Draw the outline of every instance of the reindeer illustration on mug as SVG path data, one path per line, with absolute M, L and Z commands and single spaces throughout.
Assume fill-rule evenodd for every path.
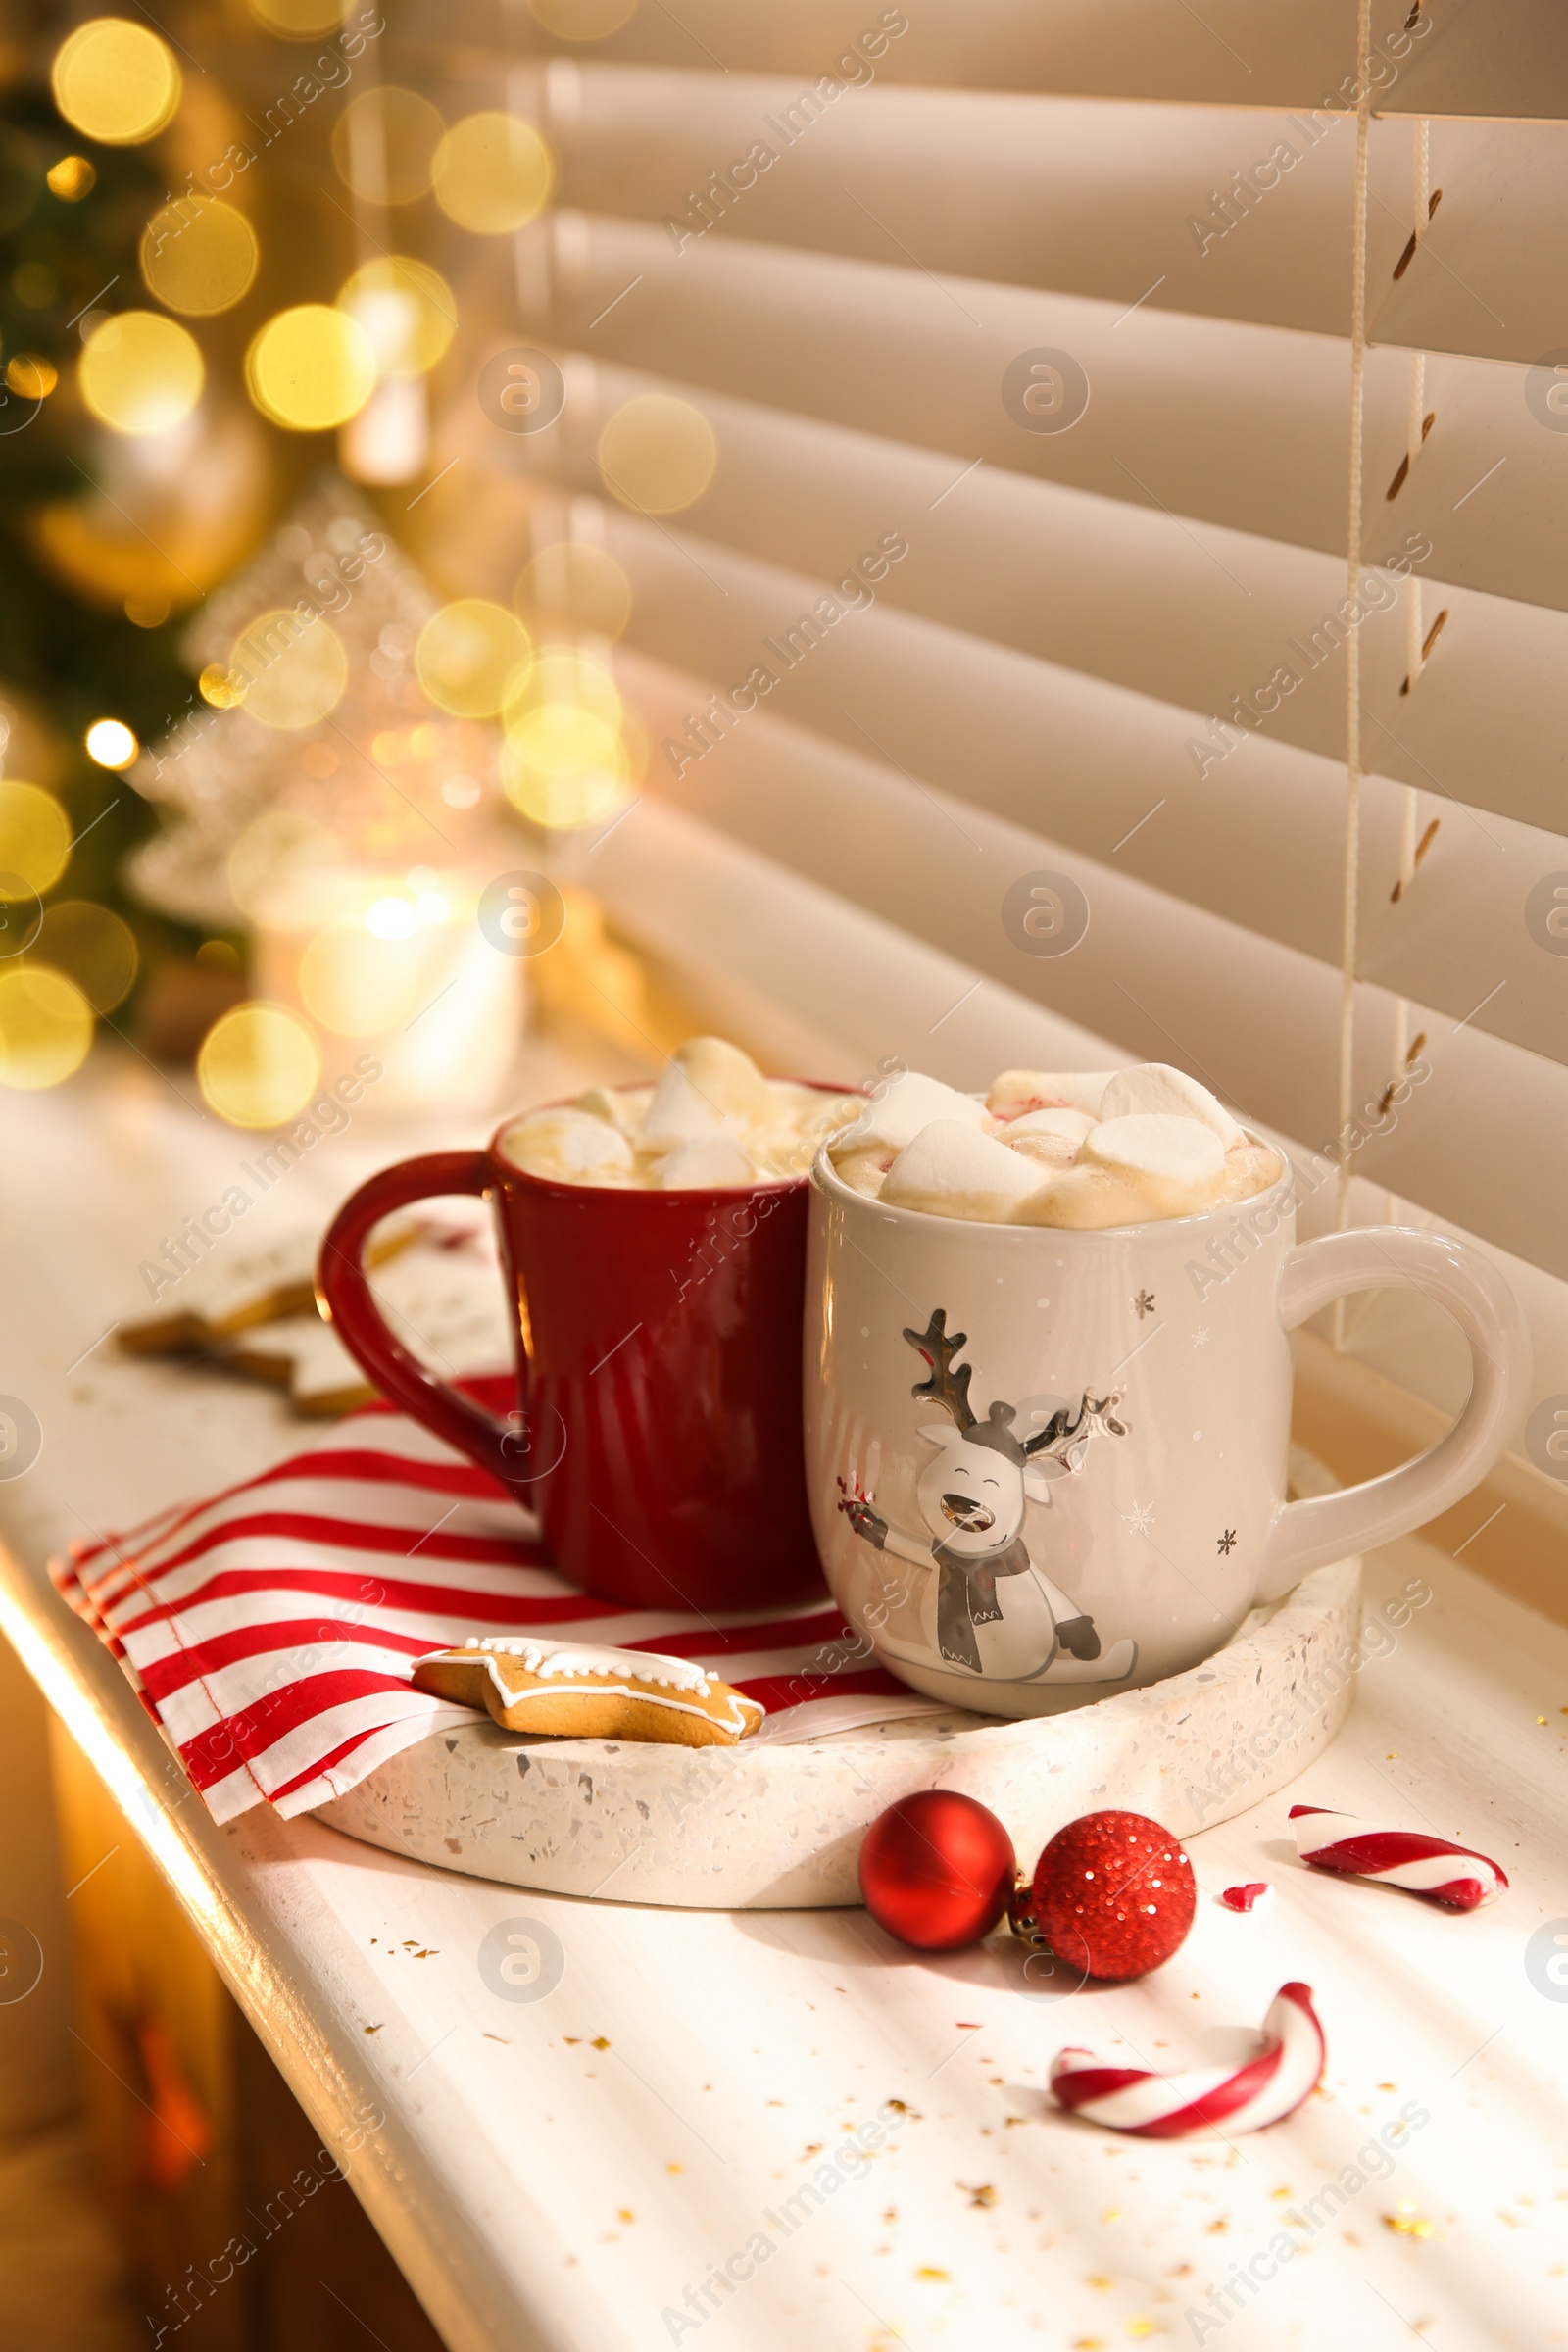
M 1094 1435 L 1126 1436 L 1128 1427 L 1118 1416 L 1123 1391 L 1094 1399 L 1085 1390 L 1075 1416 L 1064 1405 L 1032 1435 L 1015 1435 L 1016 1406 L 996 1398 L 982 1423 L 968 1401 L 972 1366 L 956 1361 L 968 1335 L 946 1333 L 946 1309 L 937 1308 L 923 1333 L 906 1328 L 903 1336 L 929 1366 L 928 1377 L 912 1386 L 913 1397 L 944 1406 L 950 1420 L 920 1426 L 916 1435 L 936 1450 L 917 1481 L 916 1498 L 925 1526 L 915 1535 L 890 1527 L 867 1494 L 845 1491 L 838 1505 L 858 1537 L 907 1561 L 936 1568 L 936 1645 L 944 1664 L 1004 1681 L 1121 1683 L 1136 1669 L 1137 1644 L 1124 1639 L 1103 1655 L 1093 1620 L 1031 1557 L 1022 1536 L 1027 1500 L 1052 1503 L 1052 1483 L 1080 1473 Z

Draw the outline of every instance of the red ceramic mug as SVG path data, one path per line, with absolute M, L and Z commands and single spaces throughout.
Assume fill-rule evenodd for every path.
M 822 1583 L 805 1490 L 801 1367 L 808 1185 L 806 1177 L 729 1190 L 624 1190 L 556 1182 L 522 1172 L 503 1152 L 511 1118 L 486 1148 L 416 1157 L 374 1175 L 341 1208 L 323 1242 L 317 1279 L 322 1310 L 377 1391 L 492 1474 L 539 1522 L 559 1568 L 592 1596 L 639 1608 L 754 1608 L 805 1598 Z M 378 1220 L 430 1196 L 472 1194 L 494 1203 L 507 1285 L 516 1300 L 518 1413 L 503 1422 L 431 1373 L 387 1328 L 368 1285 L 362 1252 Z

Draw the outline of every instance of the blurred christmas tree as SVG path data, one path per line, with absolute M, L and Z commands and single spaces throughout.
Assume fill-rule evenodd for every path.
M 0 774 L 50 788 L 64 803 L 74 846 L 44 905 L 108 907 L 130 929 L 140 977 L 199 947 L 202 934 L 129 900 L 122 875 L 125 856 L 155 825 L 153 813 L 121 775 L 90 758 L 84 738 L 96 721 L 112 716 L 144 740 L 181 707 L 191 687 L 176 652 L 177 614 L 163 582 L 165 563 L 149 543 L 118 570 L 93 540 L 94 499 L 104 469 L 102 454 L 73 386 L 83 329 L 106 297 L 120 305 L 136 281 L 138 236 L 165 192 L 155 157 L 142 148 L 98 147 L 89 161 L 42 88 L 12 87 L 0 138 L 0 503 L 6 539 L 0 593 Z M 105 927 L 76 915 L 50 924 L 45 946 L 117 1026 L 128 1016 L 103 1000 L 115 991 L 99 952 Z M 13 941 L 37 925 L 31 900 L 7 924 Z M 138 536 L 121 516 L 122 543 Z

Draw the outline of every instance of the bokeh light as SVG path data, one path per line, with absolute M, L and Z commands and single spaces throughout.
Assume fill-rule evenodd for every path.
M 416 646 L 415 662 L 419 682 L 432 703 L 459 717 L 478 718 L 497 715 L 525 683 L 533 660 L 530 640 L 518 619 L 499 604 L 480 599 L 465 599 L 445 607 L 428 621 Z
M 45 965 L 28 963 L 0 971 L 0 1085 L 30 1091 L 50 1087 L 71 1076 L 81 1064 L 92 1043 L 94 1012 L 84 994 L 70 977 Z
M 113 1011 L 128 994 L 137 972 L 138 953 L 133 933 L 123 919 L 110 908 L 89 901 L 69 900 L 54 903 L 44 910 L 32 951 L 37 960 L 63 973 L 77 986 L 97 1015 Z
M 334 123 L 331 142 L 334 164 L 344 184 L 371 203 L 397 205 L 414 202 L 431 188 L 433 156 L 446 128 L 441 115 L 429 101 L 412 90 L 388 85 L 363 93 L 349 102 Z
M 279 313 L 256 334 L 246 358 L 246 375 L 251 397 L 265 416 L 290 430 L 327 430 L 343 423 L 363 407 L 377 381 L 375 352 L 363 327 L 345 313 L 325 305 L 306 304 Z
M 260 255 L 257 237 L 243 214 L 219 198 L 190 194 L 163 207 L 148 222 L 140 243 L 140 265 L 149 291 L 170 309 L 187 316 L 208 316 L 227 310 L 247 292 L 256 275 Z
M 56 387 L 58 376 L 55 367 L 47 358 L 37 354 L 22 353 L 12 357 L 5 368 L 5 381 L 8 388 L 23 398 L 40 400 L 46 398 Z
M 444 134 L 433 157 L 432 172 L 436 200 L 448 217 L 472 232 L 490 234 L 510 232 L 533 220 L 545 206 L 554 180 L 552 154 L 536 129 L 522 119 L 499 112 L 479 112 L 461 120 Z
M 607 551 L 583 542 L 565 541 L 539 550 L 519 574 L 514 599 L 524 624 L 536 638 L 548 631 L 588 633 L 613 642 L 623 632 L 632 611 L 632 591 L 623 568 Z
M 599 714 L 572 703 L 547 703 L 534 710 L 507 738 L 501 757 L 502 781 L 510 801 L 531 822 L 552 830 L 574 830 L 611 814 L 630 794 L 627 754 L 619 732 Z
M 207 1034 L 196 1057 L 196 1076 L 202 1096 L 212 1109 L 232 1125 L 253 1129 L 274 1128 L 296 1117 L 317 1089 L 321 1063 L 318 1042 L 306 1023 L 284 1005 L 254 1000 L 223 1014 Z
M 303 40 L 343 29 L 344 12 L 338 0 L 249 0 L 250 11 L 262 24 L 281 37 Z
M 391 935 L 371 924 L 372 907 L 362 924 L 344 920 L 330 925 L 308 944 L 299 965 L 300 993 L 312 1016 L 336 1035 L 367 1038 L 400 1026 L 414 1012 L 424 963 L 405 943 L 418 927 L 416 907 L 405 898 L 376 903 L 405 909 L 408 924 Z
M 57 108 L 73 127 L 102 144 L 136 144 L 153 137 L 171 122 L 181 97 L 181 74 L 172 52 L 166 42 L 145 26 L 121 18 L 105 16 L 78 26 L 59 47 L 50 74 Z
M 529 0 L 531 13 L 542 25 L 564 38 L 582 41 L 603 39 L 625 24 L 636 11 L 640 0 Z
M 86 731 L 84 742 L 89 756 L 99 766 L 120 771 L 128 766 L 136 757 L 140 748 L 136 736 L 124 723 L 110 717 L 93 722 Z
M 700 498 L 710 482 L 717 464 L 717 442 L 711 426 L 699 410 L 683 399 L 658 393 L 635 396 L 612 416 L 600 436 L 599 463 L 607 488 L 624 505 L 644 513 L 660 514 L 682 511 Z
M 620 727 L 623 707 L 618 688 L 607 667 L 577 647 L 557 647 L 542 651 L 523 682 L 512 693 L 505 707 L 505 722 L 510 732 L 519 727 L 534 711 L 547 705 L 562 704 L 591 711 L 612 729 Z
M 243 698 L 246 711 L 267 726 L 282 729 L 299 729 L 317 724 L 336 707 L 347 684 L 350 663 L 340 637 L 322 617 L 305 619 L 293 610 L 276 610 L 258 615 L 238 637 L 230 654 L 230 667 L 248 681 Z
M 204 666 L 198 678 L 198 689 L 204 700 L 214 709 L 226 710 L 235 707 L 244 700 L 250 682 L 244 673 L 228 664 L 214 662 Z
M 66 868 L 72 845 L 72 829 L 66 809 L 54 794 L 24 780 L 0 780 L 0 901 L 14 902 L 50 889 Z
M 126 435 L 143 436 L 168 430 L 187 417 L 201 394 L 205 374 L 201 354 L 190 333 L 173 320 L 152 312 L 133 310 L 105 318 L 88 337 L 78 365 L 78 380 L 86 406 L 103 422 Z
M 422 375 L 440 360 L 451 343 L 457 324 L 457 304 L 450 285 L 435 270 L 410 257 L 384 256 L 364 266 L 348 279 L 338 294 L 338 306 L 364 329 L 373 349 L 382 377 L 409 378 Z
M 74 203 L 82 200 L 96 186 L 97 176 L 95 168 L 87 158 L 73 153 L 61 159 L 46 172 L 46 183 L 53 194 L 64 202 Z

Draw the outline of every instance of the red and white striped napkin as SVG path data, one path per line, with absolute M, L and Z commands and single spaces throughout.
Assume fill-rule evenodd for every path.
M 533 1523 L 491 1478 L 406 1417 L 376 1405 L 349 1417 L 281 1463 L 209 1499 L 169 1509 L 117 1540 L 77 1544 L 49 1566 L 58 1591 L 110 1646 L 220 1823 L 266 1800 L 287 1817 L 339 1796 L 400 1750 L 475 1714 L 412 1689 L 409 1677 L 418 1657 L 472 1638 L 537 1633 L 677 1656 L 708 1667 L 769 1710 L 759 1739 L 795 1740 L 909 1715 L 947 1713 L 869 1662 L 827 1592 L 787 1611 L 684 1612 L 631 1609 L 586 1597 L 551 1567 Z M 508 1381 L 464 1383 L 480 1401 L 502 1411 L 513 1401 Z

